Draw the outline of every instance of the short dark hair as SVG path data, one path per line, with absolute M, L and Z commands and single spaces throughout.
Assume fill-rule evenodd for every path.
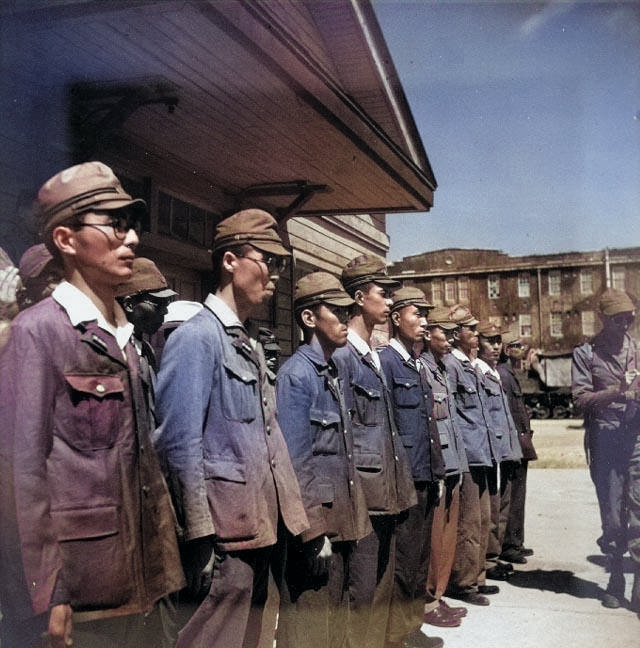
M 237 256 L 241 256 L 245 253 L 254 248 L 249 243 L 240 243 L 239 245 L 216 249 L 212 255 L 212 269 L 213 275 L 212 288 L 214 291 L 219 287 L 221 275 L 223 257 L 226 252 L 230 252 Z

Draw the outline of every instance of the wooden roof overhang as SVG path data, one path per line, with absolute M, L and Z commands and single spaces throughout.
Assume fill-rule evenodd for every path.
M 339 0 L 304 2 L 236 0 L 135 2 L 102 0 L 68 0 L 61 2 L 12 3 L 2 17 L 16 19 L 16 30 L 5 30 L 16 46 L 3 48 L 33 84 L 28 91 L 64 86 L 68 98 L 76 162 L 107 146 L 116 145 L 165 161 L 207 182 L 231 203 L 259 205 L 281 216 L 426 211 L 432 206 L 436 182 L 369 1 Z

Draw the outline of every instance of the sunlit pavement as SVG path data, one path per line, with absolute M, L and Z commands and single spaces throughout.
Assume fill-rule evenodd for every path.
M 586 469 L 530 469 L 528 480 L 526 546 L 533 548 L 535 552 L 526 565 L 515 565 L 515 575 L 508 581 L 486 581 L 500 586 L 500 593 L 490 597 L 491 605 L 487 607 L 468 606 L 468 615 L 458 628 L 438 628 L 424 624 L 423 631 L 430 636 L 439 636 L 444 639 L 445 648 L 640 648 L 640 621 L 635 613 L 623 608 L 612 610 L 602 607 L 600 600 L 608 580 L 604 560 L 595 541 L 599 534 L 599 515 L 594 489 Z M 628 600 L 633 578 L 631 561 L 627 556 L 625 566 Z M 459 605 L 455 600 L 449 599 L 450 604 Z

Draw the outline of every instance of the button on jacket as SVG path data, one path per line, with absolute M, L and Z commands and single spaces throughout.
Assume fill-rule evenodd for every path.
M 457 427 L 456 420 L 455 403 L 448 378 L 446 366 L 438 362 L 432 352 L 428 351 L 422 354 L 420 358 L 425 367 L 427 377 L 432 388 L 434 403 L 434 416 L 439 434 L 442 453 L 445 464 L 446 476 L 453 475 L 469 471 L 465 448 L 463 439 Z
M 519 435 L 530 435 L 532 434 L 529 416 L 526 409 L 524 399 L 519 381 L 512 366 L 509 362 L 504 362 L 497 365 L 497 369 L 500 375 L 503 388 L 505 392 L 514 424 Z M 520 436 L 520 441 L 524 460 L 533 460 L 537 459 L 537 455 L 530 440 L 525 444 Z
M 275 544 L 279 513 L 292 534 L 297 535 L 309 528 L 298 485 L 285 442 L 275 416 L 275 386 L 266 368 L 260 347 L 255 347 L 245 328 L 222 314 L 221 300 L 210 294 L 203 309 L 176 329 L 167 340 L 157 381 L 156 408 L 159 424 L 154 440 L 173 495 L 176 512 L 186 540 L 215 534 L 219 546 L 226 551 L 264 547 Z
M 346 405 L 351 412 L 354 441 L 354 451 L 356 467 L 361 477 L 369 513 L 397 514 L 417 503 L 417 499 L 409 462 L 395 425 L 384 375 L 378 370 L 369 354 L 361 355 L 352 343 L 348 342 L 346 346 L 335 351 L 333 359 L 348 379 L 348 386 L 345 390 Z
M 451 385 L 455 390 L 456 420 L 464 441 L 469 467 L 491 467 L 498 456 L 495 440 L 490 436 L 487 422 L 480 398 L 479 387 L 479 377 L 469 359 L 456 349 L 444 357 L 444 362 L 450 377 Z
M 433 394 L 425 372 L 420 370 L 419 361 L 413 360 L 407 354 L 405 359 L 393 342 L 379 351 L 379 356 L 391 397 L 391 402 L 397 428 L 411 465 L 412 474 L 414 481 L 435 481 L 444 477 L 445 471 L 438 429 L 433 417 Z
M 148 440 L 148 416 L 138 375 L 138 356 L 130 344 L 125 345 L 127 360 L 114 337 L 91 320 L 73 325 L 65 309 L 50 297 L 16 317 L 0 363 L 0 402 L 2 406 L 2 430 L 0 434 L 0 530 L 1 605 L 4 616 L 13 620 L 46 612 L 54 603 L 70 603 L 74 611 L 91 610 L 94 617 L 147 612 L 157 600 L 184 585 L 175 535 L 175 525 L 170 499 L 155 455 Z
M 518 461 L 523 458 L 518 435 L 510 411 L 506 395 L 503 389 L 498 375 L 483 360 L 476 360 L 477 366 L 482 375 L 481 383 L 482 387 L 480 391 L 488 421 L 490 431 L 494 436 L 497 442 L 496 446 L 499 450 L 498 461 Z
M 355 468 L 353 453 L 353 436 L 342 390 L 342 379 L 338 377 L 336 365 L 326 363 L 319 344 L 315 341 L 298 348 L 279 370 L 276 385 L 278 419 L 297 475 L 304 504 L 311 527 L 301 535 L 303 542 L 324 534 L 335 541 L 359 540 L 372 531 L 360 478 Z

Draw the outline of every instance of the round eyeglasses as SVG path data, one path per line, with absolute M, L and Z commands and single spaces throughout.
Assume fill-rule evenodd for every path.
M 236 254 L 236 257 L 248 259 L 258 264 L 263 264 L 266 266 L 269 276 L 282 274 L 286 270 L 288 263 L 288 258 L 284 256 L 272 255 L 263 255 L 263 258 L 259 259 L 249 256 L 238 254 Z
M 130 213 L 125 211 L 121 212 L 91 210 L 84 214 L 94 214 L 100 216 L 108 217 L 109 221 L 102 223 L 91 223 L 79 222 L 75 224 L 75 228 L 90 227 L 103 231 L 101 228 L 106 227 L 112 227 L 116 238 L 121 241 L 125 239 L 129 231 L 133 229 L 139 237 L 142 229 L 140 220 Z

